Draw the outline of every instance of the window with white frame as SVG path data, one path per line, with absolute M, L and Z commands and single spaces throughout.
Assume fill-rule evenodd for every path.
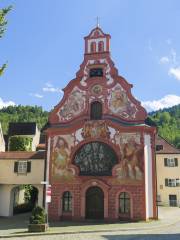
M 30 173 L 31 171 L 31 161 L 25 161 L 19 160 L 21 161 L 14 162 L 14 172 L 19 174 L 23 174 Z
M 27 161 L 19 161 L 18 168 L 18 173 L 22 173 L 22 174 L 27 172 Z
M 164 158 L 164 166 L 170 167 L 174 167 L 178 166 L 178 159 L 176 158 Z
M 167 179 L 166 177 L 165 182 L 165 186 L 172 187 L 176 187 L 180 186 L 180 179 L 176 178 L 178 179 Z

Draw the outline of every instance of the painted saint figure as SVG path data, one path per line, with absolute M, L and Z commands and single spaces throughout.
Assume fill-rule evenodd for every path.
M 69 160 L 69 152 L 68 145 L 65 139 L 61 137 L 60 136 L 57 140 L 56 144 L 54 148 L 52 157 L 53 163 L 53 175 L 60 177 L 64 177 L 67 178 L 72 177 L 73 173 L 71 169 L 68 168 Z

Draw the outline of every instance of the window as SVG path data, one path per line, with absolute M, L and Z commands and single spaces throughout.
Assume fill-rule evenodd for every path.
M 90 118 L 92 120 L 101 120 L 102 118 L 102 104 L 100 102 L 96 101 L 91 103 Z
M 161 195 L 157 195 L 157 202 L 161 202 Z
M 14 172 L 20 174 L 25 174 L 31 172 L 31 162 L 29 161 L 18 161 L 14 163 Z
M 164 158 L 164 166 L 170 167 L 174 167 L 178 166 L 178 159 L 176 158 Z
M 93 42 L 91 44 L 91 53 L 97 52 L 96 51 L 96 44 L 97 43 Z
M 172 187 L 176 187 L 180 186 L 180 179 L 176 178 L 178 179 L 167 179 L 166 177 L 165 182 L 165 186 Z
M 101 68 L 92 68 L 94 69 L 90 69 L 90 75 L 89 73 L 90 77 L 103 77 L 103 69 Z
M 119 213 L 130 213 L 130 198 L 128 193 L 124 192 L 122 192 L 119 196 Z
M 63 193 L 63 210 L 64 212 L 68 212 L 72 211 L 72 196 L 70 192 L 68 191 L 67 191 Z
M 98 44 L 98 52 L 103 52 L 104 50 L 104 42 L 102 41 L 101 40 Z
M 169 205 L 172 206 L 177 206 L 177 196 L 175 195 L 169 195 Z
M 163 145 L 156 145 L 156 151 L 158 151 L 163 150 Z
M 94 141 L 85 144 L 78 149 L 75 155 L 74 161 L 73 161 L 80 171 L 80 175 L 89 176 L 111 176 L 112 174 L 112 168 L 118 163 L 118 159 L 114 150 L 107 144 L 102 142 Z

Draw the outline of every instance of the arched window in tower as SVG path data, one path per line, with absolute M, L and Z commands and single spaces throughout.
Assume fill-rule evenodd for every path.
M 103 52 L 104 50 L 104 42 L 102 41 L 101 40 L 98 44 L 98 52 Z
M 98 101 L 93 102 L 91 103 L 90 116 L 91 120 L 101 120 L 102 118 L 102 104 Z
M 97 52 L 96 51 L 96 43 L 95 42 L 91 42 L 91 53 Z

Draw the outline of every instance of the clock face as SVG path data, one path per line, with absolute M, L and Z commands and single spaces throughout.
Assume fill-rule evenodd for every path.
M 92 94 L 98 95 L 102 93 L 102 86 L 98 84 L 95 84 L 92 88 L 91 90 Z
M 93 68 L 95 69 L 90 69 L 90 77 L 102 77 L 103 75 L 103 69 L 101 68 Z

